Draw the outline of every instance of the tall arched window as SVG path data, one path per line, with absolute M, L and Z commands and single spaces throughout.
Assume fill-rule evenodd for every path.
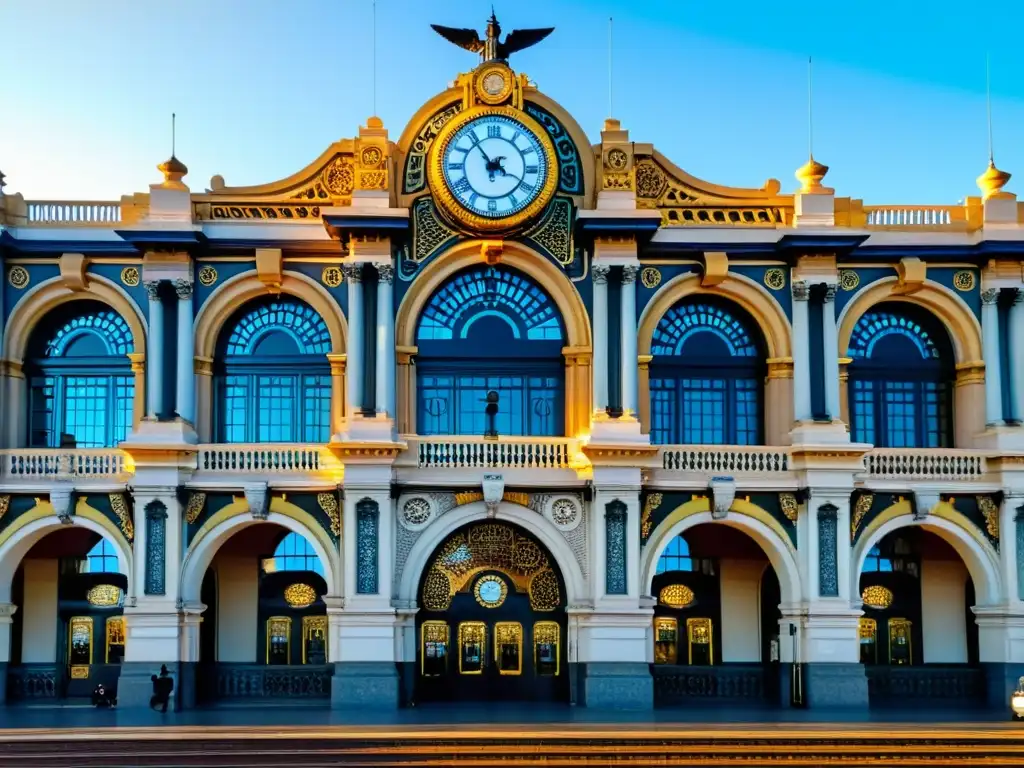
M 50 316 L 32 336 L 25 368 L 29 384 L 29 442 L 31 447 L 58 447 L 72 443 L 78 447 L 113 447 L 126 438 L 132 427 L 134 379 L 128 354 L 134 351 L 134 342 L 128 325 L 118 313 L 97 302 L 78 301 L 65 305 Z
M 910 305 L 896 303 L 879 305 L 864 313 L 855 324 L 848 347 L 849 364 L 848 381 L 852 436 L 855 442 L 869 443 L 882 447 L 950 447 L 952 443 L 952 395 L 954 371 L 952 350 L 947 333 L 933 316 Z
M 278 297 L 247 305 L 238 312 L 220 339 L 215 382 L 217 395 L 215 417 L 217 440 L 224 442 L 327 442 L 330 436 L 331 377 L 327 354 L 332 350 L 329 330 L 317 312 L 303 302 L 291 297 Z
M 306 538 L 294 532 L 290 532 L 283 537 L 275 549 L 274 556 L 263 563 L 265 572 L 300 571 L 312 571 L 322 576 L 324 572 L 323 566 L 315 550 Z
M 495 429 L 501 435 L 555 436 L 564 433 L 564 364 L 562 353 L 564 334 L 561 318 L 554 301 L 528 276 L 508 268 L 480 266 L 461 272 L 440 288 L 429 301 L 420 318 L 417 333 L 418 402 L 417 407 L 418 432 L 425 435 L 444 434 L 483 434 L 489 429 L 486 412 L 488 392 L 498 393 Z
M 752 330 L 756 325 L 738 308 L 704 297 L 686 300 L 669 309 L 658 323 L 652 338 L 650 371 L 651 439 L 655 444 L 721 444 L 754 445 L 762 442 L 763 426 L 762 404 L 765 361 L 760 338 Z

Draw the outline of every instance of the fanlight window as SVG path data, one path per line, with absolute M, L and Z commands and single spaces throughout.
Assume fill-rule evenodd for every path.
M 64 311 L 54 315 L 51 323 L 39 329 L 31 344 L 26 369 L 29 385 L 29 442 L 32 447 L 59 447 L 63 444 L 89 448 L 113 447 L 126 438 L 133 425 L 134 377 L 128 355 L 134 351 L 134 341 L 128 325 L 119 314 L 95 302 L 74 302 Z
M 330 333 L 324 321 L 314 309 L 296 299 L 283 296 L 246 307 L 236 317 L 220 346 L 217 372 L 217 439 L 222 442 L 327 442 L 330 435 L 331 376 L 327 355 L 331 350 Z
M 715 567 L 714 560 L 707 558 L 696 558 L 691 555 L 689 544 L 682 535 L 678 535 L 669 542 L 659 558 L 656 573 L 659 574 L 677 571 L 701 573 L 711 575 L 715 574 Z
M 764 357 L 759 340 L 752 331 L 753 323 L 736 308 L 708 301 L 688 301 L 670 308 L 656 326 L 652 339 L 650 372 L 651 436 L 653 442 L 661 444 L 759 444 L 762 438 L 762 383 L 764 375 Z
M 854 440 L 886 447 L 951 447 L 953 359 L 948 337 L 935 318 L 911 307 L 882 304 L 861 316 L 854 327 L 849 344 L 849 392 L 852 436 Z
M 290 532 L 284 536 L 276 548 L 273 557 L 263 560 L 263 571 L 269 573 L 283 571 L 311 571 L 323 576 L 324 572 L 323 566 L 316 552 L 307 539 L 295 532 Z
M 87 554 L 83 570 L 87 573 L 119 573 L 118 557 L 112 544 L 102 537 Z
M 459 273 L 434 294 L 423 311 L 417 329 L 418 433 L 425 434 L 559 435 L 564 429 L 564 363 L 561 351 L 565 336 L 558 308 L 548 294 L 527 275 L 502 267 L 477 267 Z M 489 403 L 487 393 L 495 393 L 497 400 Z

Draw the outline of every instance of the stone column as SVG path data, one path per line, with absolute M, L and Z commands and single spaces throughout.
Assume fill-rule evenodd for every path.
M 28 444 L 28 404 L 27 383 L 21 362 L 9 361 L 0 361 L 4 376 L 0 383 L 6 385 L 5 412 L 6 417 L 3 421 L 4 447 L 11 448 L 23 447 Z
M 347 355 L 339 353 L 328 353 L 327 357 L 330 365 L 332 389 L 331 402 L 331 435 L 337 435 L 342 432 L 343 422 L 346 415 L 346 369 Z
M 829 283 L 826 288 L 823 300 L 823 347 L 826 409 L 832 421 L 841 420 L 840 379 L 838 348 L 838 329 L 836 321 L 835 300 L 837 284 Z
M 376 410 L 378 414 L 384 414 L 391 419 L 395 419 L 395 354 L 394 331 L 393 288 L 394 268 L 390 265 L 377 265 L 378 278 L 377 293 L 376 356 Z
M 195 392 L 193 310 L 192 296 L 193 292 L 193 283 L 185 279 L 176 279 L 173 284 L 178 297 L 177 320 L 177 367 L 176 390 L 177 412 L 179 417 L 190 424 L 195 424 Z
M 6 700 L 7 680 L 7 671 L 10 661 L 10 656 L 13 616 L 17 610 L 17 606 L 11 603 L 0 603 L 0 706 L 3 706 Z
M 609 266 L 596 264 L 592 266 L 593 292 L 593 314 L 592 318 L 593 328 L 593 408 L 595 413 L 604 413 L 608 405 L 608 322 L 607 299 L 607 282 Z
M 1012 396 L 1012 412 L 1010 416 L 1017 421 L 1024 422 L 1024 290 L 1017 289 L 1010 311 L 1009 321 L 1010 377 L 1010 389 Z
M 148 281 L 144 283 L 149 299 L 149 310 L 148 314 L 149 334 L 147 349 L 147 368 L 148 372 L 147 391 L 147 418 L 157 420 L 163 411 L 163 362 L 164 314 L 163 307 L 158 295 L 160 281 Z
M 638 417 L 638 404 L 637 399 L 638 381 L 637 332 L 636 309 L 636 278 L 640 267 L 633 265 L 623 266 L 620 300 L 621 371 L 622 393 L 622 404 L 624 416 Z
M 359 263 L 343 264 L 342 268 L 348 287 L 348 327 L 346 377 L 347 390 L 346 417 L 351 421 L 363 408 L 363 321 L 362 285 L 361 280 L 363 264 Z
M 792 282 L 792 311 L 794 395 L 794 420 L 798 423 L 809 421 L 813 418 L 811 400 L 810 367 L 809 312 L 809 286 L 805 280 Z
M 989 288 L 981 292 L 982 305 L 983 354 L 985 365 L 985 421 L 988 426 L 1003 424 L 1001 385 L 1001 376 L 998 305 L 999 288 Z

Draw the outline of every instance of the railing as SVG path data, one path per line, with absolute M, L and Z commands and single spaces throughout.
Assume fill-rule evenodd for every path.
M 219 473 L 240 473 L 285 474 L 315 472 L 325 469 L 334 462 L 326 447 L 318 444 L 210 444 L 199 447 L 198 470 Z
M 488 440 L 477 437 L 446 436 L 442 437 L 421 437 L 409 439 L 411 449 L 415 445 L 417 467 L 425 468 L 498 468 L 553 469 L 568 468 L 576 447 L 576 441 L 569 438 L 526 437 L 522 438 L 503 437 L 495 440 Z
M 13 665 L 7 669 L 6 691 L 8 700 L 15 701 L 41 699 L 53 699 L 58 697 L 58 670 L 56 665 L 50 663 Z
M 106 226 L 122 222 L 121 205 L 120 201 L 26 201 L 28 225 L 64 225 L 87 226 Z
M 777 688 L 777 681 L 770 678 L 777 673 L 777 667 L 768 667 L 757 664 L 726 664 L 711 666 L 656 665 L 652 667 L 655 704 L 663 706 L 677 706 L 689 704 L 703 705 L 712 700 L 753 703 L 763 701 Z
M 101 449 L 0 449 L 0 475 L 6 478 L 25 479 L 82 478 L 89 479 L 112 479 L 125 477 L 128 473 L 126 467 L 126 457 L 123 451 L 113 448 Z
M 694 446 L 663 446 L 662 451 L 662 465 L 664 469 L 687 472 L 744 474 L 782 473 L 790 470 L 790 449 L 783 447 L 729 446 Z
M 930 206 L 916 205 L 892 206 L 878 206 L 864 205 L 863 210 L 864 224 L 867 228 L 890 229 L 909 229 L 964 230 L 968 229 L 968 209 L 961 205 Z
M 325 699 L 330 697 L 333 669 L 331 665 L 270 666 L 250 664 L 235 664 L 217 663 L 213 669 L 206 669 L 201 676 L 199 696 L 204 700 L 219 699 Z
M 952 449 L 918 449 L 883 448 L 871 450 L 865 457 L 867 475 L 879 479 L 918 479 L 960 481 L 983 478 L 987 471 L 986 457 L 975 451 L 959 451 Z
M 982 669 L 965 665 L 935 665 L 905 666 L 867 665 L 865 670 L 868 681 L 869 696 L 872 704 L 883 704 L 901 705 L 909 701 L 915 701 L 915 706 L 928 703 L 941 703 L 947 705 L 954 701 L 960 703 L 977 703 L 985 696 L 985 677 Z

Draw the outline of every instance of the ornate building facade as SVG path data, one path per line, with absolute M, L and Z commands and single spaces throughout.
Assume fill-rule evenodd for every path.
M 100 683 L 117 690 L 120 707 L 147 706 L 161 664 L 175 680 L 175 707 L 244 699 L 321 698 L 325 706 L 393 708 L 439 700 L 526 700 L 641 708 L 721 700 L 815 707 L 870 707 L 898 701 L 1004 704 L 1024 666 L 1024 210 L 993 165 L 977 180 L 982 194 L 954 206 L 870 206 L 822 186 L 828 168 L 810 159 L 790 195 L 777 180 L 746 190 L 697 180 L 609 118 L 594 145 L 566 111 L 488 47 L 481 64 L 424 104 L 396 137 L 376 117 L 286 180 L 236 188 L 215 175 L 205 193 L 189 190 L 185 166 L 172 156 L 148 192 L 102 202 L 34 201 L 0 190 L 0 413 L 0 694 L 9 704 L 86 696 Z

